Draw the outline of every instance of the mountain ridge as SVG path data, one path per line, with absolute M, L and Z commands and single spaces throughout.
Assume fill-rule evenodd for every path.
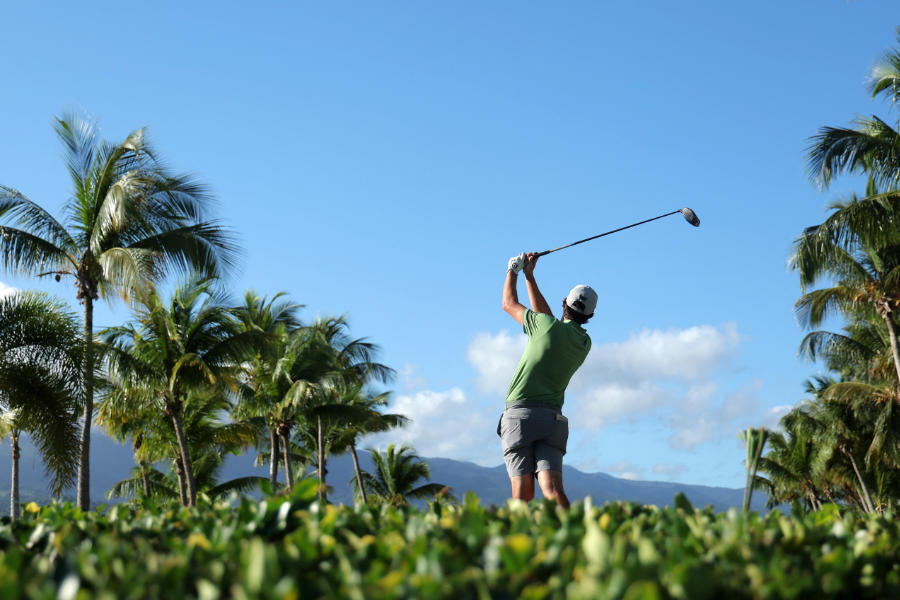
M 570 466 L 564 466 L 564 482 L 567 494 L 572 502 L 591 496 L 596 504 L 621 500 L 661 506 L 671 505 L 676 494 L 682 491 L 696 507 L 713 506 L 717 512 L 733 507 L 740 508 L 744 489 L 680 483 L 676 482 L 621 479 L 603 472 L 587 473 Z M 484 505 L 502 505 L 510 496 L 509 480 L 503 465 L 484 467 L 471 462 L 439 457 L 424 457 L 431 470 L 431 481 L 449 486 L 453 495 L 461 500 L 468 490 L 474 491 Z M 100 433 L 92 437 L 91 472 L 91 495 L 94 506 L 122 500 L 106 500 L 106 491 L 119 481 L 128 477 L 134 465 L 130 445 L 119 443 Z M 22 457 L 20 461 L 20 485 L 23 501 L 50 499 L 43 467 L 30 441 L 22 440 Z M 354 500 L 351 481 L 355 475 L 350 454 L 328 457 L 326 482 L 333 488 L 328 499 L 335 503 L 352 504 Z M 228 456 L 222 471 L 223 480 L 250 475 L 268 476 L 268 466 L 254 466 L 255 451 L 239 456 Z M 11 460 L 8 443 L 0 448 L 0 502 L 9 497 Z M 359 455 L 362 469 L 373 472 L 373 464 L 368 453 L 364 452 Z M 765 496 L 757 492 L 752 505 L 755 510 L 765 510 Z M 74 499 L 75 492 L 73 488 L 64 490 L 63 498 Z M 4 512 L 3 507 L 8 505 L 0 504 L 0 515 Z M 536 498 L 542 497 L 538 489 Z

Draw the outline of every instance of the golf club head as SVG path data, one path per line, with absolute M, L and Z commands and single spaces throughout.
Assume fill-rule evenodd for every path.
M 679 210 L 689 224 L 690 223 L 692 226 L 699 227 L 700 223 L 699 219 L 692 209 L 686 207 Z

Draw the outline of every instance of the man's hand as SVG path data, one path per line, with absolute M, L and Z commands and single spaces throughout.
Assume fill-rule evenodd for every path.
M 539 256 L 537 252 L 532 252 L 524 255 L 525 259 L 523 269 L 524 275 L 529 278 L 533 276 L 534 269 L 538 260 Z
M 508 271 L 512 271 L 514 274 L 518 274 L 526 265 L 526 257 L 525 253 L 521 253 L 520 255 L 510 258 L 508 264 Z

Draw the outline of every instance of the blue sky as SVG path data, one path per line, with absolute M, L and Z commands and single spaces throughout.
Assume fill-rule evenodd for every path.
M 240 268 L 227 286 L 238 296 L 249 287 L 266 294 L 284 291 L 306 306 L 305 316 L 347 313 L 354 333 L 382 345 L 382 360 L 398 370 L 394 407 L 414 417 L 414 426 L 371 443 L 408 440 L 425 456 L 444 456 L 495 465 L 503 461 L 494 429 L 522 342 L 517 326 L 499 307 L 507 258 L 521 251 L 542 250 L 689 205 L 703 221 L 695 230 L 675 216 L 546 257 L 538 264 L 538 282 L 554 308 L 574 283 L 590 283 L 601 295 L 590 329 L 595 349 L 566 398 L 572 426 L 568 464 L 623 476 L 739 487 L 744 482 L 739 429 L 775 422 L 780 410 L 802 399 L 802 383 L 819 369 L 799 361 L 795 353 L 803 334 L 792 316 L 800 285 L 786 267 L 792 241 L 804 227 L 822 220 L 826 204 L 860 185 L 846 178 L 825 193 L 811 185 L 805 173 L 804 148 L 820 126 L 847 124 L 856 114 L 887 114 L 864 90 L 869 68 L 895 40 L 896 2 L 809 0 L 792 2 L 504 2 L 156 3 L 148 7 L 110 3 L 4 6 L 3 93 L 0 97 L 0 183 L 15 187 L 58 214 L 69 188 L 51 118 L 72 107 L 97 119 L 105 138 L 117 140 L 144 124 L 172 169 L 194 172 L 216 192 L 222 218 L 238 232 L 245 250 Z M 3 286 L 47 289 L 75 302 L 69 285 L 21 280 L 3 272 Z M 97 309 L 98 326 L 122 322 L 129 312 L 122 305 Z

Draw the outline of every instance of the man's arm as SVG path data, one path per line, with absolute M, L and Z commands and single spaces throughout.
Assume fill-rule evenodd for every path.
M 526 261 L 523 270 L 526 280 L 526 285 L 532 310 L 537 313 L 541 313 L 553 316 L 551 309 L 540 291 L 534 276 L 534 271 L 538 258 L 537 253 L 529 253 L 526 257 Z
M 524 316 L 525 308 L 518 300 L 517 291 L 517 274 L 514 270 L 510 269 L 507 273 L 503 289 L 502 298 L 502 304 L 503 310 L 510 314 L 518 323 L 522 324 Z

